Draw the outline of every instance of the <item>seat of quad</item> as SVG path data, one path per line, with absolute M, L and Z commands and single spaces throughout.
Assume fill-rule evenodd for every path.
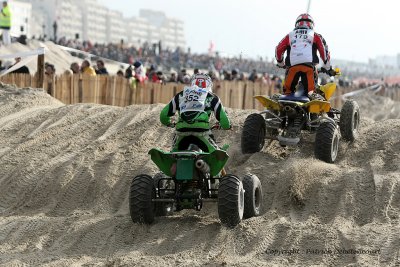
M 294 101 L 304 103 L 310 102 L 310 99 L 306 96 L 296 96 L 293 94 L 289 95 L 283 95 L 279 97 L 279 100 L 290 101 Z

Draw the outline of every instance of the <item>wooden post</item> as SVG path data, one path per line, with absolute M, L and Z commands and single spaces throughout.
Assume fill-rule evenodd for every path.
M 44 84 L 45 66 L 45 61 L 44 48 L 42 48 L 44 53 L 38 56 L 37 67 L 37 87 L 40 88 L 44 88 Z

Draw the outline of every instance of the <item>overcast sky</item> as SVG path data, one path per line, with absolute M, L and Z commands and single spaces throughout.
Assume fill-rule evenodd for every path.
M 254 56 L 273 57 L 276 45 L 287 33 L 293 29 L 295 21 L 298 15 L 305 12 L 307 8 L 308 0 L 203 0 L 199 1 L 169 0 L 134 1 L 128 0 L 97 0 L 109 8 L 122 11 L 126 17 L 139 15 L 139 9 L 150 9 L 164 11 L 168 17 L 173 17 L 183 20 L 185 24 L 185 35 L 188 46 L 195 52 L 206 52 L 211 39 L 215 44 L 216 50 L 235 55 Z M 310 12 L 315 21 L 315 30 L 324 36 L 328 43 L 333 58 L 367 62 L 369 58 L 384 55 L 395 55 L 400 53 L 400 0 L 381 0 L 377 1 L 369 0 L 312 0 Z

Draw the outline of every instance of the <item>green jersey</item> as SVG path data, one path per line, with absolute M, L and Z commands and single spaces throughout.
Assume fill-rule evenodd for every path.
M 176 125 L 176 130 L 184 132 L 187 131 L 206 131 L 210 129 L 209 120 L 212 112 L 213 113 L 223 129 L 230 129 L 231 125 L 226 112 L 218 96 L 207 90 L 199 87 L 185 87 L 184 90 L 179 93 L 165 106 L 160 115 L 160 119 L 161 123 L 167 126 L 171 123 L 170 117 L 174 116 L 178 110 L 179 115 L 179 119 Z

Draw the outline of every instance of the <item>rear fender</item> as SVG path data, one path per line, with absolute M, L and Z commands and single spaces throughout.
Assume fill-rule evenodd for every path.
M 229 156 L 224 150 L 217 149 L 210 153 L 197 153 L 199 158 L 203 159 L 210 167 L 210 172 L 211 176 L 217 176 L 223 168 L 228 160 Z M 173 152 L 166 152 L 162 150 L 158 149 L 151 149 L 149 152 L 152 160 L 163 173 L 170 177 L 172 177 L 171 167 L 178 162 L 176 157 Z M 193 170 L 186 165 L 189 164 L 190 157 L 188 161 L 180 160 L 181 162 L 177 164 L 177 168 L 182 167 L 188 170 L 188 171 Z M 194 160 L 191 163 L 194 167 Z M 177 174 L 182 172 L 177 170 Z
M 314 100 L 304 104 L 305 105 L 303 106 L 308 108 L 308 112 L 313 113 L 317 113 L 317 114 L 325 112 L 325 113 L 330 111 L 331 107 L 329 102 L 325 101 L 318 100 Z
M 267 97 L 266 96 L 258 95 L 253 97 L 258 100 L 265 108 L 279 111 L 280 109 L 280 104 L 275 101 L 274 101 Z

